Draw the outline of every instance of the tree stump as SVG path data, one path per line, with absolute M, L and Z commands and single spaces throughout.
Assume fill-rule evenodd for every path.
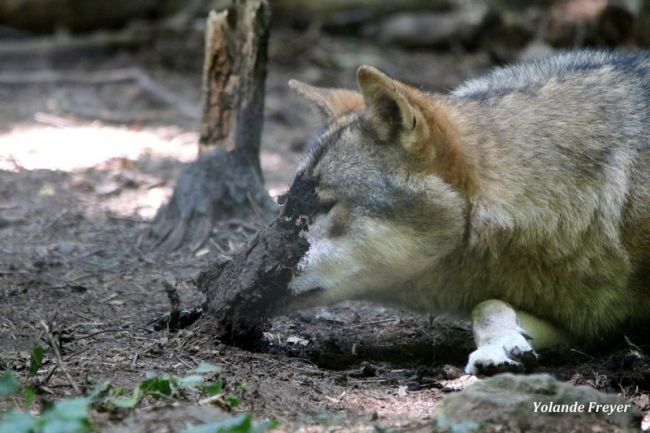
M 208 18 L 203 79 L 204 97 L 198 160 L 184 169 L 177 183 L 171 201 L 159 210 L 151 229 L 151 234 L 160 249 L 170 251 L 187 243 L 193 251 L 198 249 L 208 238 L 215 222 L 221 219 L 236 218 L 247 220 L 254 218 L 267 223 L 277 214 L 277 206 L 264 188 L 259 153 L 263 123 L 264 91 L 270 18 L 270 10 L 266 0 L 234 0 L 230 8 L 222 13 L 211 12 Z

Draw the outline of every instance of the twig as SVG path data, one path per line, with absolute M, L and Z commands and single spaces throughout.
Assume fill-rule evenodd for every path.
M 190 364 L 182 359 L 177 353 L 174 353 L 174 355 L 180 362 L 181 363 L 187 367 L 191 369 L 196 368 Z
M 120 332 L 124 331 L 125 332 L 129 331 L 128 329 L 120 328 L 110 328 L 112 329 L 107 329 L 94 332 L 90 334 L 79 336 L 76 337 L 76 341 L 79 341 L 85 339 L 92 338 L 92 337 L 106 333 Z
M 643 351 L 639 346 L 632 342 L 630 338 L 626 335 L 625 334 L 624 339 L 627 345 L 635 350 L 641 355 L 643 355 Z
M 125 216 L 116 215 L 108 212 L 107 217 L 110 219 L 120 221 L 124 221 L 138 223 L 147 223 L 148 221 L 144 219 L 135 217 Z
M 58 368 L 58 365 L 55 365 L 48 373 L 46 377 L 41 381 L 40 386 L 46 385 L 54 374 Z
M 94 121 L 98 120 L 105 123 L 120 124 L 147 123 L 153 122 L 161 117 L 160 111 L 150 110 L 140 110 L 135 113 L 124 113 L 120 112 L 100 109 L 91 109 L 75 106 L 71 106 L 66 109 L 67 113 L 80 118 Z
M 573 348 L 571 348 L 570 351 L 574 352 L 581 355 L 593 360 L 597 359 L 596 358 L 586 353 Z
M 360 327 L 374 325 L 399 321 L 399 318 L 392 318 L 388 319 L 384 319 L 373 321 L 360 323 L 351 325 L 351 327 Z
M 64 128 L 69 127 L 73 127 L 78 125 L 78 123 L 65 118 L 48 113 L 41 112 L 37 112 L 34 116 L 34 121 L 57 127 Z
M 104 251 L 104 248 L 97 248 L 80 254 L 76 256 L 69 260 L 70 262 L 74 262 L 85 259 L 86 258 L 94 255 Z
M 257 232 L 266 225 L 254 225 L 240 219 L 233 219 L 226 222 L 229 226 L 240 227 L 246 230 L 253 232 Z
M 42 227 L 40 229 L 28 236 L 28 239 L 32 239 L 41 234 L 47 230 L 55 224 L 69 212 L 69 210 L 68 209 L 64 209 L 57 214 L 49 221 Z
M 167 325 L 169 331 L 172 332 L 176 331 L 179 327 L 179 322 L 181 311 L 181 306 L 180 296 L 176 288 L 166 281 L 163 281 L 163 286 L 164 288 L 170 303 L 170 310 L 169 319 Z
M 78 385 L 66 369 L 59 350 L 58 345 L 53 336 L 48 325 L 43 320 L 39 320 L 40 323 L 44 330 L 45 335 L 47 338 L 54 353 L 56 362 L 58 367 L 63 373 L 76 394 L 81 394 L 81 390 Z

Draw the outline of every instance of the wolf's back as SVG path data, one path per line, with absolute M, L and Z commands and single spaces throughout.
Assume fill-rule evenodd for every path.
M 476 166 L 483 170 L 480 185 L 482 197 L 477 198 L 472 226 L 482 227 L 476 231 L 477 257 L 499 256 L 499 261 L 486 260 L 479 265 L 491 275 L 487 291 L 504 292 L 526 309 L 541 314 L 552 309 L 554 321 L 564 323 L 577 335 L 594 335 L 604 329 L 612 329 L 618 321 L 647 314 L 650 303 L 637 300 L 639 291 L 650 294 L 650 156 L 650 53 L 643 51 L 627 52 L 580 51 L 565 53 L 515 66 L 500 68 L 485 76 L 468 82 L 451 93 L 450 97 L 463 115 L 462 129 L 469 154 L 474 155 Z M 550 299 L 563 299 L 562 304 L 548 303 Z
M 486 100 L 491 98 L 504 96 L 510 93 L 517 92 L 532 93 L 552 80 L 561 81 L 577 74 L 589 75 L 605 72 L 616 73 L 622 78 L 626 77 L 638 83 L 640 92 L 646 99 L 650 99 L 650 51 L 640 50 L 627 52 L 584 50 L 582 51 L 569 51 L 517 65 L 498 68 L 479 78 L 467 81 L 452 92 L 451 96 L 476 100 Z

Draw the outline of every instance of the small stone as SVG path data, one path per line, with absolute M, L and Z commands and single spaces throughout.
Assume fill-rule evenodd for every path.
M 617 395 L 601 393 L 588 386 L 574 386 L 557 380 L 546 374 L 532 375 L 523 375 L 503 374 L 479 381 L 460 392 L 444 398 L 439 405 L 433 433 L 464 432 L 501 432 L 505 433 L 527 431 L 539 433 L 558 433 L 562 432 L 589 433 L 597 431 L 626 433 L 639 432 L 642 416 L 641 412 L 631 403 Z
M 59 253 L 65 255 L 69 255 L 73 253 L 77 250 L 77 246 L 73 243 L 64 241 L 58 243 L 54 246 L 54 250 Z

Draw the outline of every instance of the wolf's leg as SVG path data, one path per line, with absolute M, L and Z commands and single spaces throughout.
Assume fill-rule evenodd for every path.
M 465 371 L 469 374 L 493 374 L 505 371 L 523 371 L 534 366 L 537 360 L 537 355 L 534 350 L 561 346 L 568 343 L 568 339 L 564 333 L 548 323 L 522 311 L 517 311 L 508 304 L 498 300 L 487 300 L 476 306 L 472 313 L 472 323 L 474 338 L 477 348 L 470 356 Z

